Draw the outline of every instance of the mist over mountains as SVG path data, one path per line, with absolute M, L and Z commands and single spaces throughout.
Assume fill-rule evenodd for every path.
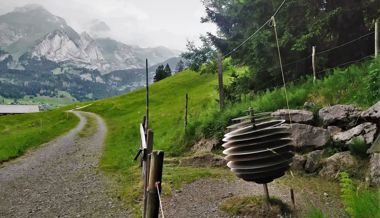
M 142 70 L 145 66 L 145 58 L 148 58 L 151 67 L 150 71 L 154 71 L 154 65 L 170 62 L 173 69 L 178 59 L 179 52 L 164 47 L 144 48 L 125 44 L 110 38 L 104 37 L 109 29 L 106 23 L 98 20 L 93 21 L 88 25 L 89 32 L 79 33 L 69 26 L 63 18 L 54 15 L 39 5 L 26 5 L 6 14 L 0 16 L 0 96 L 7 98 L 23 98 L 27 96 L 42 96 L 59 97 L 59 93 L 65 92 L 65 96 L 69 95 L 75 100 L 86 100 L 102 98 L 126 92 L 142 86 L 144 81 Z

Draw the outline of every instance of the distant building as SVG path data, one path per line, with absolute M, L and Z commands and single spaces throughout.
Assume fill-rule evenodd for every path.
M 40 112 L 39 106 L 37 105 L 0 105 L 0 115 L 17 114 L 33 113 Z

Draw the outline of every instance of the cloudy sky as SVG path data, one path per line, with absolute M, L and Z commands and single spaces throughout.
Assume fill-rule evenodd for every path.
M 216 31 L 216 27 L 211 24 L 200 24 L 200 17 L 204 15 L 204 10 L 201 0 L 0 0 L 0 14 L 7 13 L 17 7 L 23 6 L 27 4 L 40 4 L 54 14 L 64 18 L 73 28 L 80 32 L 88 29 L 89 23 L 95 19 L 103 21 L 110 27 L 111 31 L 107 33 L 111 37 L 129 44 L 138 45 L 142 47 L 163 46 L 182 50 L 185 48 L 186 40 L 196 40 L 200 34 Z

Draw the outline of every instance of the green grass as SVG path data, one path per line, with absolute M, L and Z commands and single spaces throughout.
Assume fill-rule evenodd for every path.
M 314 207 L 312 207 L 308 209 L 305 216 L 307 218 L 326 218 L 328 217 L 324 215 L 322 210 L 318 208 Z
M 185 154 L 193 143 L 202 138 L 221 138 L 231 118 L 241 115 L 248 107 L 252 107 L 257 111 L 271 111 L 286 107 L 286 103 L 283 88 L 278 88 L 250 96 L 245 96 L 242 102 L 233 105 L 229 104 L 223 112 L 219 112 L 217 98 L 217 74 L 200 75 L 191 71 L 185 71 L 154 84 L 150 88 L 150 127 L 154 132 L 154 149 L 165 150 L 165 156 L 180 156 Z M 124 95 L 92 102 L 92 106 L 82 109 L 101 115 L 107 123 L 108 131 L 100 164 L 100 168 L 114 177 L 122 185 L 121 196 L 131 208 L 139 214 L 141 195 L 141 177 L 138 162 L 132 160 L 140 145 L 139 124 L 145 114 L 145 90 L 141 89 Z M 326 105 L 342 103 L 352 103 L 362 107 L 367 107 L 379 100 L 380 80 L 380 61 L 376 60 L 342 69 L 337 69 L 329 76 L 322 80 L 318 80 L 315 85 L 309 77 L 303 83 L 295 84 L 289 83 L 287 87 L 290 107 L 300 109 L 305 101 L 311 101 L 317 104 L 316 109 Z M 54 138 L 75 126 L 78 121 L 74 115 L 65 113 L 63 109 L 42 113 L 0 117 L 0 162 L 5 161 L 23 154 L 27 149 L 35 147 Z M 232 174 L 223 169 L 207 168 L 175 167 L 165 164 L 163 185 L 165 190 L 169 193 L 171 189 L 179 188 L 183 183 L 191 182 L 203 177 L 227 178 Z M 189 93 L 189 125 L 185 132 L 184 125 L 184 96 Z M 229 66 L 225 76 L 235 70 L 240 75 L 248 69 Z M 308 179 L 299 181 L 299 184 L 310 183 Z M 317 182 L 311 189 L 318 190 L 319 186 Z M 226 76 L 225 83 L 231 82 L 230 78 Z M 87 134 L 91 128 L 82 133 Z M 298 182 L 292 179 L 293 184 Z M 286 180 L 285 176 L 280 182 Z
M 63 109 L 46 112 L 18 115 L 0 116 L 0 163 L 17 157 L 25 153 L 29 149 L 34 148 L 44 143 L 48 142 L 75 127 L 79 120 L 76 116 L 70 113 L 66 113 Z
M 280 200 L 275 198 L 269 198 L 270 208 L 266 207 L 266 200 L 261 196 L 255 196 L 253 197 L 234 197 L 228 198 L 222 201 L 222 202 L 219 206 L 220 209 L 225 212 L 232 215 L 240 215 L 252 217 L 258 217 L 269 218 L 276 217 L 279 215 L 286 217 L 291 217 L 291 212 L 290 207 Z
M 332 70 L 328 76 L 313 83 L 312 78 L 305 78 L 304 81 L 296 84 L 292 83 L 287 83 L 287 91 L 290 108 L 301 108 L 306 101 L 314 102 L 317 105 L 312 109 L 315 113 L 320 107 L 337 104 L 353 104 L 362 108 L 366 108 L 373 105 L 380 100 L 380 58 L 356 65 L 352 65 L 347 68 Z M 241 102 L 231 105 L 227 105 L 226 109 L 222 112 L 217 109 L 217 105 L 211 105 L 200 115 L 196 121 L 191 123 L 184 141 L 192 141 L 204 137 L 214 137 L 221 139 L 225 127 L 228 125 L 230 118 L 243 115 L 243 111 L 251 107 L 257 112 L 268 111 L 274 111 L 278 109 L 287 108 L 284 88 L 276 88 L 250 96 L 246 96 Z
M 216 86 L 217 84 L 216 75 L 200 75 L 194 72 L 188 71 L 178 74 L 154 84 L 150 88 L 150 127 L 154 132 L 154 148 L 164 150 L 167 155 L 173 155 L 180 154 L 186 149 L 180 144 L 176 144 L 177 138 L 184 134 L 184 101 L 185 93 L 189 93 L 189 122 L 195 119 L 207 108 L 210 103 L 215 101 L 216 97 Z M 133 156 L 137 153 L 140 143 L 139 126 L 145 113 L 145 90 L 141 89 L 122 96 L 96 101 L 84 110 L 100 114 L 106 121 L 109 131 L 106 141 L 106 145 L 101 162 L 101 168 L 108 170 L 125 170 L 134 165 Z
M 184 134 L 184 106 L 185 94 L 188 93 L 189 97 L 189 122 L 193 122 L 198 117 L 207 110 L 210 104 L 215 104 L 217 97 L 217 74 L 201 75 L 191 71 L 184 71 L 150 86 L 150 128 L 152 128 L 154 133 L 154 150 L 165 150 L 165 156 L 178 156 L 189 150 L 181 141 Z M 139 209 L 139 199 L 141 192 L 140 174 L 139 170 L 136 166 L 138 162 L 132 160 L 137 152 L 140 144 L 139 126 L 145 113 L 145 90 L 141 89 L 121 96 L 96 101 L 84 110 L 96 113 L 102 116 L 106 121 L 108 128 L 108 134 L 106 140 L 106 144 L 100 164 L 100 168 L 118 178 L 122 185 L 121 190 L 122 195 L 129 207 L 134 208 L 138 215 Z M 173 167 L 167 166 L 164 170 L 164 188 L 166 183 L 171 180 L 173 187 L 178 187 L 184 182 L 194 181 L 199 178 L 221 174 L 211 169 L 203 168 L 205 169 L 182 167 Z
M 97 127 L 96 117 L 93 116 L 88 114 L 85 114 L 85 116 L 87 120 L 87 122 L 82 130 L 78 133 L 78 137 L 83 138 L 91 136 L 95 134 L 96 133 Z
M 341 197 L 346 211 L 351 218 L 380 218 L 380 190 L 379 188 L 371 190 L 366 188 L 361 190 L 358 186 L 356 186 L 352 180 L 346 172 L 341 172 L 340 175 Z
M 217 76 L 213 74 L 200 75 L 191 71 L 185 71 L 150 86 L 150 127 L 154 132 L 154 148 L 164 150 L 166 156 L 180 156 L 187 152 L 192 144 L 201 138 L 215 137 L 220 139 L 231 118 L 242 114 L 248 107 L 252 107 L 257 111 L 271 111 L 286 107 L 286 104 L 283 87 L 256 94 L 255 96 L 246 96 L 242 102 L 232 105 L 228 105 L 223 112 L 219 112 L 217 98 Z M 89 107 L 84 110 L 96 113 L 105 118 L 109 130 L 106 140 L 106 144 L 100 165 L 103 170 L 119 178 L 123 185 L 122 192 L 127 202 L 136 206 L 138 197 L 136 190 L 141 190 L 138 186 L 140 178 L 139 173 L 133 158 L 139 147 L 139 124 L 145 114 L 145 90 L 141 89 L 124 95 L 96 101 Z M 290 107 L 299 108 L 307 101 L 312 101 L 317 104 L 316 108 L 331 104 L 344 103 L 353 103 L 362 107 L 368 107 L 379 98 L 376 88 L 378 84 L 366 85 L 371 80 L 378 81 L 376 68 L 380 68 L 380 61 L 371 61 L 366 63 L 352 66 L 347 69 L 337 69 L 329 76 L 322 80 L 318 80 L 315 85 L 310 78 L 305 79 L 303 83 L 297 84 L 288 84 L 287 88 Z M 176 173 L 183 176 L 178 177 L 178 181 L 194 178 L 209 177 L 213 169 L 195 171 L 193 175 L 183 167 Z M 184 131 L 184 99 L 185 93 L 189 93 L 189 127 Z M 247 68 L 235 68 L 230 66 L 225 75 L 227 75 L 235 69 L 240 76 Z M 230 78 L 226 77 L 225 82 L 231 82 Z M 369 75 L 369 71 L 375 73 Z M 181 174 L 181 170 L 186 173 Z

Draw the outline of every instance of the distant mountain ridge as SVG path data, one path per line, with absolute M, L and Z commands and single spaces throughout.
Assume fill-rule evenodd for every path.
M 178 56 L 178 52 L 164 47 L 146 48 L 141 48 L 137 46 L 131 46 L 109 38 L 94 38 L 85 32 L 80 34 L 70 27 L 63 18 L 54 15 L 39 5 L 28 5 L 24 7 L 18 8 L 11 12 L 0 16 L 0 48 L 12 56 L 14 61 L 24 54 L 28 53 L 31 58 L 39 59 L 43 57 L 52 62 L 70 64 L 76 67 L 84 67 L 90 69 L 96 69 L 104 74 L 117 70 L 132 69 L 144 67 L 146 57 L 153 65 L 164 61 L 167 59 Z M 106 25 L 98 20 L 98 24 Z
M 145 65 L 145 59 L 148 58 L 150 67 L 149 72 L 152 79 L 156 65 L 169 63 L 173 70 L 178 60 L 179 52 L 165 47 L 145 48 L 125 44 L 110 38 L 93 37 L 88 32 L 78 33 L 69 26 L 63 18 L 54 15 L 39 5 L 28 5 L 24 7 L 17 8 L 13 11 L 0 16 L 0 97 L 11 98 L 22 98 L 26 96 L 42 96 L 59 97 L 63 91 L 74 100 L 89 100 L 103 98 L 133 90 L 144 85 Z M 108 26 L 104 22 L 94 21 L 97 26 L 94 30 L 107 30 Z

